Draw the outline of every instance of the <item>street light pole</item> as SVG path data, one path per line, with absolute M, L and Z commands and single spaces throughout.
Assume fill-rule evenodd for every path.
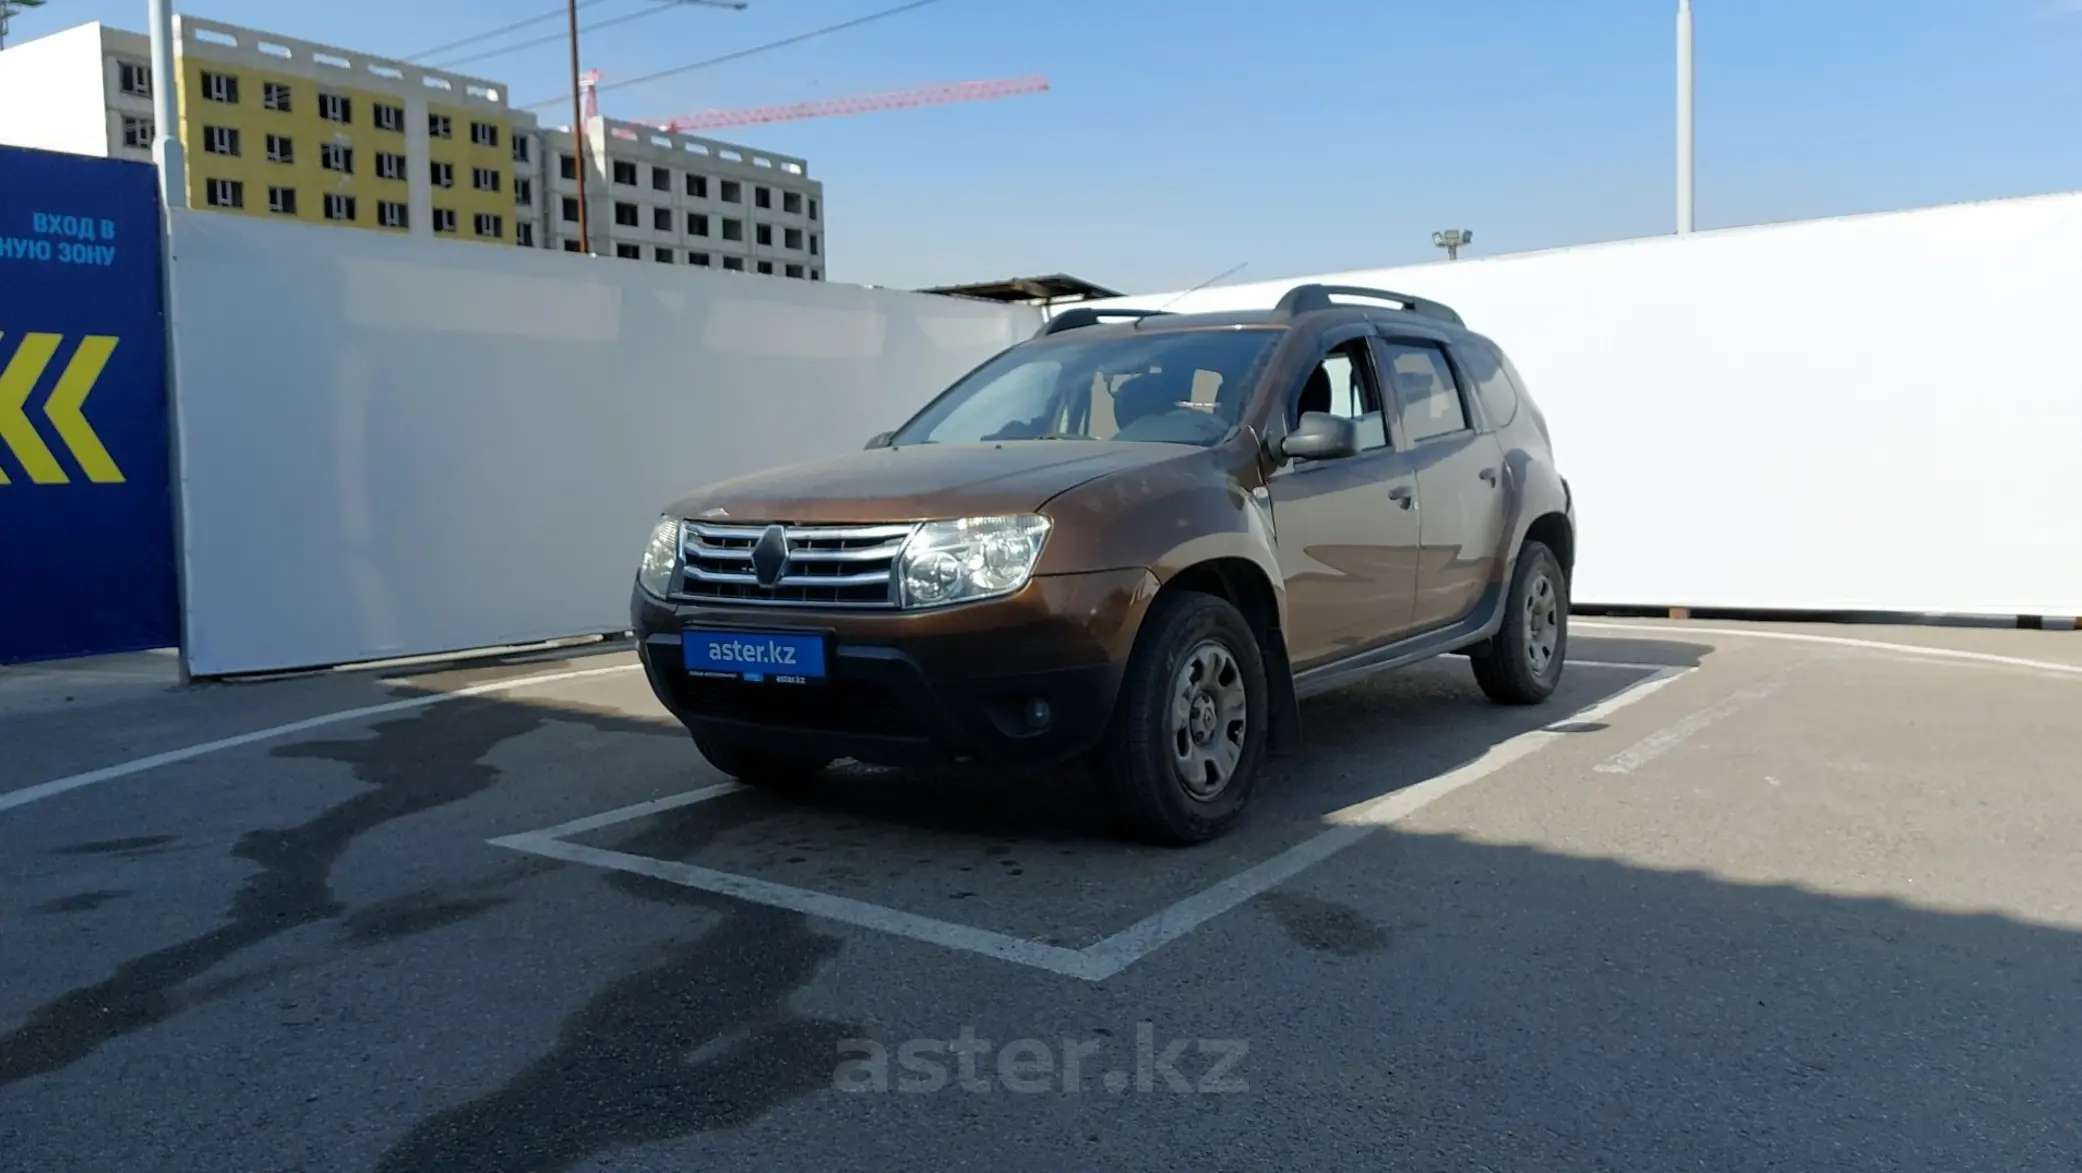
M 577 186 L 578 236 L 581 254 L 590 254 L 589 213 L 586 179 L 590 152 L 589 128 L 585 119 L 581 101 L 580 58 L 578 36 L 577 0 L 567 0 L 575 172 Z
M 1694 229 L 1694 110 L 1693 21 L 1691 0 L 1679 0 L 1677 26 L 1677 229 L 1679 235 L 1689 235 Z
M 188 207 L 184 150 L 179 137 L 178 112 L 179 76 L 176 69 L 175 34 L 171 0 L 148 0 L 149 46 L 152 59 L 153 147 L 163 207 L 183 208 Z
M 1457 260 L 1460 249 L 1472 245 L 1473 235 L 1472 230 L 1456 229 L 1433 233 L 1433 246 L 1446 250 L 1449 262 Z

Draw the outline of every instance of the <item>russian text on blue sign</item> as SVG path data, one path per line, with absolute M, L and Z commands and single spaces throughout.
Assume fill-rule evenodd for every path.
M 684 663 L 687 671 L 752 680 L 820 679 L 827 674 L 824 636 L 820 635 L 687 630 L 682 637 Z

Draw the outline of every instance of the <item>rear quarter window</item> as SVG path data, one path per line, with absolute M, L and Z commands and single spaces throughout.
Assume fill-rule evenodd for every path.
M 1519 395 L 1509 367 L 1509 361 L 1498 347 L 1484 339 L 1473 339 L 1461 347 L 1461 357 L 1483 403 L 1491 424 L 1500 429 L 1508 426 L 1515 420 L 1519 407 Z

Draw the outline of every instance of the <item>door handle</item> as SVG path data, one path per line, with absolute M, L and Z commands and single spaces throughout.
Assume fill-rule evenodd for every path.
M 1415 501 L 1411 489 L 1406 486 L 1395 486 L 1389 490 L 1389 497 L 1396 502 L 1405 510 L 1411 509 Z
M 1497 485 L 1498 481 L 1498 470 L 1493 467 L 1481 469 L 1479 476 L 1493 487 Z

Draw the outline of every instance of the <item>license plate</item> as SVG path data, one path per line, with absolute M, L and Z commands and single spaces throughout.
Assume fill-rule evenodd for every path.
M 687 630 L 682 637 L 685 669 L 694 674 L 758 682 L 805 683 L 826 678 L 826 638 L 823 634 L 769 633 L 739 631 Z

